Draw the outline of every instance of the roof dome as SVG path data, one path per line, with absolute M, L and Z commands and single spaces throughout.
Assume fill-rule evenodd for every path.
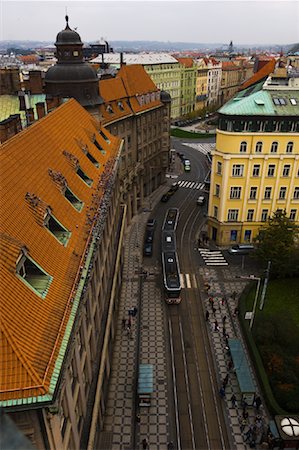
M 82 42 L 79 34 L 75 31 L 70 28 L 68 24 L 68 16 L 66 15 L 65 17 L 66 21 L 66 25 L 65 29 L 61 31 L 57 34 L 56 41 L 55 45 L 68 44 L 77 44 L 75 45 L 81 44 L 82 46 Z
M 70 83 L 74 81 L 79 81 L 83 82 L 92 81 L 98 81 L 96 72 L 91 66 L 86 63 L 80 64 L 72 64 L 71 66 L 61 65 L 55 65 L 49 68 L 45 76 L 46 82 L 52 82 L 50 81 L 59 82 L 66 82 Z
M 171 97 L 169 93 L 165 91 L 162 90 L 160 93 L 160 99 L 163 103 L 167 103 L 171 102 Z

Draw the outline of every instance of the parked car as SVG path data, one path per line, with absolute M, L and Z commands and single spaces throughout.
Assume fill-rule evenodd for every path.
M 177 182 L 173 182 L 175 183 L 172 183 L 169 193 L 171 191 L 173 193 L 177 191 L 179 187 L 178 183 Z
M 203 196 L 199 196 L 196 203 L 198 204 L 196 205 L 203 205 L 205 202 L 205 197 Z
M 153 244 L 151 243 L 146 242 L 145 241 L 144 246 L 143 252 L 144 256 L 152 256 L 153 250 Z
M 156 219 L 152 218 L 150 218 L 147 222 L 146 228 L 149 230 L 154 230 L 156 226 Z
M 148 230 L 147 228 L 145 235 L 145 243 L 151 243 L 153 242 L 154 234 L 154 230 L 152 229 Z
M 237 245 L 233 245 L 228 251 L 231 255 L 244 255 L 248 254 L 253 251 L 255 247 L 253 245 L 249 244 L 235 244 Z

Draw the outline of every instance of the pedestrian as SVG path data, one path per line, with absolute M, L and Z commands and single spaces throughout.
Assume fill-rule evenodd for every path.
M 132 338 L 132 334 L 131 329 L 130 327 L 127 327 L 127 336 L 131 339 Z
M 222 385 L 219 391 L 220 397 L 223 398 L 225 397 L 225 390 L 223 386 Z
M 242 418 L 241 420 L 241 424 L 240 427 L 242 434 L 247 424 L 247 420 L 246 420 Z
M 138 311 L 138 309 L 135 305 L 135 307 L 133 307 L 133 315 L 132 313 L 133 317 L 135 317 Z
M 122 327 L 124 331 L 126 328 L 126 320 L 124 316 L 122 319 Z
M 259 411 L 259 409 L 261 405 L 262 402 L 260 396 L 257 396 L 255 399 L 254 403 L 255 403 L 256 410 Z
M 237 306 L 234 310 L 234 314 L 233 312 L 234 317 L 238 316 L 239 312 L 239 310 Z
M 212 309 L 212 310 L 214 317 L 216 314 L 216 309 L 213 304 Z
M 221 300 L 221 305 L 224 306 L 226 302 L 226 296 L 223 296 Z
M 174 450 L 174 445 L 172 441 L 170 441 L 167 445 L 167 450 Z
M 131 328 L 132 322 L 131 321 L 131 317 L 130 315 L 128 319 L 127 326 L 130 330 Z
M 218 322 L 219 321 L 215 320 L 214 325 L 214 331 L 219 331 L 219 327 Z
M 205 288 L 207 292 L 208 293 L 211 287 L 209 283 L 207 281 L 205 284 Z
M 227 318 L 225 314 L 222 319 L 223 326 L 224 326 Z
M 214 302 L 213 297 L 210 296 L 208 300 L 209 300 L 209 303 L 212 309 Z
M 233 291 L 232 296 L 231 296 L 234 301 L 235 301 L 237 296 L 237 292 L 235 291 Z
M 235 395 L 234 393 L 231 397 L 231 399 L 230 399 L 232 403 L 232 406 L 235 407 L 237 406 L 237 400 Z
M 228 383 L 229 378 L 229 374 L 227 374 L 224 379 L 223 382 L 223 386 L 226 387 Z
M 206 310 L 206 313 L 205 316 L 207 322 L 209 319 L 209 312 L 210 311 Z
M 148 444 L 147 439 L 144 438 L 142 441 L 142 449 L 144 450 L 148 449 Z
M 228 370 L 231 371 L 233 367 L 233 361 L 230 359 L 228 363 Z
M 223 328 L 223 336 L 225 339 L 226 335 L 226 330 L 224 326 Z

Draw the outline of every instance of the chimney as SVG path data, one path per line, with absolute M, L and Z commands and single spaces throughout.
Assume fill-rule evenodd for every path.
M 36 110 L 38 118 L 38 120 L 42 118 L 46 115 L 45 107 L 45 103 L 43 102 L 39 102 L 34 106 L 36 106 Z
M 47 111 L 50 112 L 50 110 L 54 109 L 60 105 L 60 98 L 59 96 L 55 96 L 49 95 L 48 97 L 47 95 L 46 101 L 47 107 Z
M 42 94 L 43 92 L 43 85 L 42 72 L 37 70 L 35 70 L 29 72 L 29 89 L 31 92 L 31 94 Z
M 8 118 L 0 122 L 0 143 L 2 143 L 9 139 L 20 131 L 22 130 L 21 122 L 19 113 L 14 115 L 12 115 Z
M 123 52 L 120 52 L 120 67 L 121 67 L 126 64 L 123 59 Z
M 25 111 L 26 109 L 25 99 L 25 95 L 24 91 L 20 91 L 18 92 L 19 104 L 19 108 L 21 111 Z
M 34 112 L 33 108 L 28 108 L 26 112 L 27 125 L 29 126 L 30 125 L 33 123 L 35 119 L 34 118 Z

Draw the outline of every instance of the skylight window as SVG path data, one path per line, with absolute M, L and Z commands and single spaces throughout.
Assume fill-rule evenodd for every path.
M 282 105 L 286 105 L 286 102 L 284 98 L 279 98 L 280 104 Z
M 76 172 L 79 177 L 89 186 L 91 186 L 93 182 L 93 180 L 87 176 L 83 170 L 82 170 L 80 166 L 79 166 Z
M 100 163 L 92 156 L 90 152 L 87 151 L 85 154 L 86 154 L 87 158 L 91 161 L 94 166 L 98 168 L 100 167 Z
M 28 251 L 24 248 L 23 248 L 16 263 L 16 273 L 19 279 L 20 279 L 31 289 L 37 294 L 44 299 L 49 289 L 49 287 L 53 278 L 42 269 L 33 259 L 28 256 Z
M 69 187 L 66 187 L 64 193 L 65 198 L 68 200 L 77 211 L 81 211 L 83 207 L 83 202 L 76 197 L 76 195 L 71 191 Z
M 71 232 L 66 229 L 54 216 L 49 209 L 48 209 L 46 213 L 44 221 L 44 225 L 51 233 L 62 245 L 66 246 L 71 235 Z
M 293 98 L 290 99 L 291 104 L 295 106 L 296 104 L 297 106 L 297 100 Z
M 280 102 L 278 98 L 273 98 L 273 101 L 275 105 L 280 105 Z

